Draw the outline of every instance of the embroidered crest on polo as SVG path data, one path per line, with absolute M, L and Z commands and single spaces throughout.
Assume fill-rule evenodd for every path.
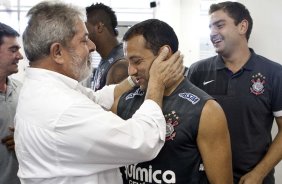
M 256 73 L 258 74 L 252 76 L 250 91 L 252 93 L 256 95 L 260 95 L 264 93 L 264 90 L 265 78 L 267 78 L 260 73 Z
M 171 112 L 165 115 L 166 123 L 166 141 L 169 140 L 173 140 L 176 135 L 175 128 L 173 128 L 179 124 L 179 118 L 176 113 L 175 111 L 171 111 Z
M 144 95 L 144 91 L 142 91 L 139 87 L 137 90 L 131 93 L 126 96 L 126 100 L 128 100 L 134 98 L 136 96 L 143 96 Z
M 187 100 L 193 104 L 194 105 L 200 101 L 200 98 L 197 96 L 191 93 L 179 93 L 178 95 L 182 98 L 186 99 Z

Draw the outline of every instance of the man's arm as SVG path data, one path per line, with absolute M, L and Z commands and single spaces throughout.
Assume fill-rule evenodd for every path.
M 282 151 L 281 147 L 282 143 L 282 117 L 277 117 L 275 119 L 278 126 L 278 132 L 273 141 L 268 151 L 264 157 L 256 166 L 253 170 L 241 177 L 239 184 L 247 184 L 251 183 L 262 184 L 265 176 L 281 161 L 282 157 Z
M 128 61 L 124 59 L 123 59 L 116 61 L 111 67 L 108 72 L 107 75 L 106 81 L 106 85 L 115 84 L 117 84 L 124 80 L 127 76 L 128 78 Z
M 117 114 L 117 108 L 119 100 L 122 94 L 128 91 L 134 87 L 129 83 L 131 82 L 128 82 L 128 79 L 126 79 L 124 80 L 115 87 L 114 94 L 114 102 L 110 110 L 114 113 Z
M 224 113 L 221 107 L 216 101 L 212 100 L 208 100 L 204 107 L 201 115 L 199 128 L 198 132 L 197 141 L 198 147 L 203 160 L 204 166 L 208 179 L 211 184 L 233 184 L 232 163 L 232 159 L 230 139 L 226 118 Z

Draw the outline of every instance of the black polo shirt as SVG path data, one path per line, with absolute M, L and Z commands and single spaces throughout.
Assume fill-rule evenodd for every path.
M 279 64 L 256 54 L 251 48 L 251 57 L 238 73 L 233 73 L 225 67 L 223 60 L 220 56 L 215 56 L 195 63 L 189 68 L 188 77 L 191 82 L 211 95 L 217 100 L 224 110 L 228 121 L 229 129 L 231 138 L 233 162 L 233 170 L 236 181 L 243 175 L 254 168 L 258 162 L 262 159 L 268 150 L 272 142 L 271 131 L 275 114 L 276 117 L 282 116 L 282 66 Z M 268 183 L 271 184 L 273 177 L 273 171 L 269 177 L 271 178 Z

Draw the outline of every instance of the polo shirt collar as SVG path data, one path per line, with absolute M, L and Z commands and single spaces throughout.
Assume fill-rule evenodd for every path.
M 17 90 L 15 89 L 19 86 L 18 85 L 14 80 L 9 77 L 7 77 L 7 87 L 6 96 L 8 96 L 15 91 Z
M 252 48 L 249 48 L 249 49 L 251 53 L 251 55 L 249 59 L 245 65 L 244 64 L 243 69 L 248 70 L 253 70 L 255 66 L 255 59 L 257 55 L 256 54 Z M 216 70 L 221 70 L 226 68 L 223 60 L 221 56 L 219 55 L 217 55 L 215 59 L 216 61 Z

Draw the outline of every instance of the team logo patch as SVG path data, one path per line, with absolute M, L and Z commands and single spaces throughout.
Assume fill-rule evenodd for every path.
M 264 93 L 265 75 L 264 77 L 261 73 L 259 73 L 257 74 L 252 76 L 250 91 L 252 93 L 256 95 L 260 95 Z
M 143 96 L 144 95 L 144 91 L 142 91 L 139 87 L 137 90 L 131 93 L 126 96 L 126 100 L 128 100 L 134 98 L 136 96 Z
M 200 100 L 201 99 L 197 96 L 191 93 L 179 93 L 179 95 L 180 97 L 185 99 L 192 103 L 193 104 L 195 104 L 199 102 Z
M 176 135 L 176 133 L 174 127 L 178 125 L 179 124 L 178 120 L 179 122 L 179 117 L 177 115 L 175 111 L 173 111 L 165 115 L 166 123 L 166 141 L 169 140 L 173 140 Z

